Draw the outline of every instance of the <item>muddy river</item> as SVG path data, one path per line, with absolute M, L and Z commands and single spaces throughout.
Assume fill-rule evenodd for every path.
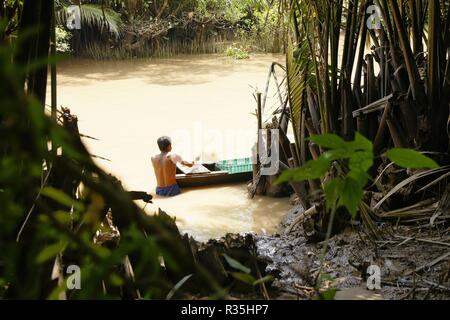
M 256 137 L 255 101 L 252 95 L 255 89 L 264 90 L 271 61 L 283 61 L 283 56 L 255 55 L 249 60 L 238 61 L 219 55 L 202 55 L 198 56 L 184 56 L 161 60 L 140 60 L 121 62 L 99 62 L 87 60 L 69 60 L 61 64 L 58 71 L 58 104 L 69 108 L 78 116 L 80 132 L 100 140 L 83 139 L 91 153 L 111 160 L 96 160 L 101 167 L 118 177 L 128 189 L 149 191 L 153 194 L 156 184 L 150 159 L 152 155 L 158 153 L 156 140 L 159 136 L 168 135 L 172 137 L 174 150 L 189 161 L 199 157 L 202 161 L 208 161 L 250 156 L 250 151 Z M 281 218 L 289 208 L 288 199 L 278 199 L 258 197 L 252 200 L 248 199 L 245 183 L 196 189 L 183 190 L 183 195 L 165 199 L 155 197 L 154 204 L 146 206 L 145 210 L 150 214 L 159 207 L 176 218 L 179 228 L 201 241 L 222 236 L 228 232 L 248 232 L 269 233 L 275 230 Z

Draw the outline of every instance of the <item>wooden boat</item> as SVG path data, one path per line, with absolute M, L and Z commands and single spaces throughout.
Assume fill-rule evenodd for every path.
M 217 163 L 206 164 L 196 165 L 193 171 L 191 169 L 181 165 L 177 165 L 177 173 L 176 178 L 178 185 L 182 188 L 196 187 L 220 184 L 225 184 L 250 181 L 252 178 L 252 171 L 247 169 L 241 172 L 231 173 L 226 170 L 222 170 Z

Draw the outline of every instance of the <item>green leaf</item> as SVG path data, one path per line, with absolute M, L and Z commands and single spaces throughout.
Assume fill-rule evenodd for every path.
M 254 286 L 264 283 L 271 282 L 274 280 L 272 276 L 270 275 L 268 275 L 255 281 L 253 283 Z
M 287 90 L 289 102 L 290 117 L 292 120 L 292 126 L 294 133 L 296 143 L 299 144 L 298 138 L 300 134 L 301 123 L 300 122 L 302 110 L 304 109 L 305 99 L 305 91 L 307 87 L 305 79 L 307 67 L 308 63 L 306 59 L 298 61 L 294 58 L 294 44 L 289 33 L 287 35 L 286 73 L 287 77 L 286 76 L 288 90 Z
M 360 189 L 364 189 L 370 178 L 371 178 L 369 174 L 366 172 L 359 170 L 352 170 L 348 172 L 347 177 L 349 177 L 355 180 L 357 183 Z
M 248 284 L 253 285 L 256 281 L 256 279 L 252 276 L 251 275 L 246 273 L 232 272 L 231 274 L 235 279 Z
M 82 203 L 78 202 L 73 199 L 68 195 L 62 191 L 54 188 L 52 187 L 47 187 L 43 189 L 42 188 L 41 194 L 57 202 L 70 208 L 73 205 L 76 210 L 83 211 L 84 207 Z
M 181 279 L 171 290 L 166 297 L 166 300 L 171 300 L 174 295 L 184 284 L 186 282 L 193 276 L 193 274 L 189 274 Z
M 355 138 L 353 142 L 351 142 L 351 146 L 353 150 L 361 150 L 371 152 L 373 151 L 373 145 L 371 141 L 358 132 L 355 133 Z
M 308 161 L 303 167 L 292 169 L 287 170 L 282 173 L 275 183 L 278 184 L 283 182 L 294 181 L 302 181 L 310 179 L 317 179 L 323 176 L 328 170 L 332 162 L 324 157 L 320 157 L 317 159 Z
M 37 263 L 42 263 L 48 260 L 53 258 L 58 254 L 64 250 L 66 246 L 66 243 L 62 242 L 57 242 L 59 243 L 52 244 L 45 247 L 38 255 L 36 259 Z
M 323 153 L 322 156 L 323 157 L 328 160 L 331 161 L 350 158 L 353 154 L 353 151 L 352 151 L 348 149 L 332 149 Z
M 326 148 L 335 149 L 346 149 L 347 147 L 347 143 L 340 137 L 335 134 L 323 134 L 321 135 L 314 135 L 309 138 L 309 141 Z
M 232 258 L 225 254 L 223 254 L 224 257 L 228 264 L 233 268 L 241 271 L 247 274 L 251 273 L 251 269 L 243 265 L 238 261 Z
M 386 154 L 389 159 L 397 165 L 404 168 L 415 169 L 430 169 L 439 168 L 439 165 L 435 161 L 424 155 L 416 151 L 411 149 L 399 148 L 390 149 Z
M 350 159 L 349 164 L 349 169 L 352 170 L 356 170 L 361 171 L 365 173 L 366 172 L 372 167 L 373 163 L 373 154 L 372 152 L 364 151 L 358 151 L 354 153 Z
M 342 188 L 343 182 L 342 178 L 337 177 L 329 182 L 324 186 L 324 190 L 326 202 L 326 206 L 327 210 L 331 210 L 336 204 L 339 198 L 340 192 Z
M 358 209 L 358 205 L 359 205 L 363 197 L 363 190 L 357 180 L 351 177 L 346 176 L 343 180 L 342 187 L 339 198 L 338 206 L 344 206 L 349 212 L 353 218 L 355 217 Z

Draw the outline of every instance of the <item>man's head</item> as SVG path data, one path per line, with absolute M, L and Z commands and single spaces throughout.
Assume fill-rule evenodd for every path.
M 157 142 L 158 146 L 161 152 L 170 152 L 172 148 L 171 140 L 169 137 L 165 136 L 161 137 L 157 140 Z

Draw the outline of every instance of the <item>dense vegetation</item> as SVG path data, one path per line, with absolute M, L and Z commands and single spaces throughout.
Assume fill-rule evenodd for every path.
M 446 180 L 438 176 L 447 169 L 435 169 L 422 176 L 420 171 L 402 170 L 392 173 L 392 166 L 384 155 L 389 148 L 410 148 L 427 152 L 443 165 L 447 165 L 449 141 L 447 127 L 449 112 L 449 83 L 450 15 L 449 4 L 436 1 L 293 1 L 291 9 L 291 29 L 287 41 L 287 86 L 290 118 L 295 132 L 295 149 L 284 148 L 284 159 L 293 159 L 292 166 L 310 165 L 314 159 L 316 169 L 322 158 L 330 154 L 328 148 L 337 148 L 336 139 L 332 139 L 323 145 L 314 143 L 314 139 L 307 139 L 319 134 L 336 134 L 351 141 L 357 131 L 373 142 L 373 150 L 376 161 L 372 164 L 361 158 L 359 164 L 370 172 L 370 180 L 375 181 L 368 190 L 363 201 L 356 175 L 350 184 L 340 185 L 340 191 L 353 196 L 352 202 L 357 203 L 365 221 L 376 234 L 372 221 L 383 220 L 382 210 L 398 209 L 415 203 L 425 197 L 437 199 L 436 194 L 442 195 L 446 187 Z M 299 183 L 296 189 L 304 207 L 308 208 L 322 203 L 320 190 L 333 178 L 343 176 L 349 169 L 346 161 L 333 161 L 342 157 L 342 153 L 327 160 L 332 161 L 332 169 L 328 171 L 327 162 L 320 175 L 316 173 Z M 329 217 L 325 209 L 312 220 L 315 231 L 323 234 L 327 229 Z M 416 215 L 413 209 L 409 214 L 396 214 L 399 219 L 411 220 Z M 350 219 L 346 210 L 339 213 L 341 222 Z M 292 179 L 297 175 L 302 176 L 301 171 L 295 170 L 289 173 Z M 379 203 L 373 199 L 379 195 L 384 199 Z M 363 187 L 368 185 L 368 181 L 363 181 Z M 398 192 L 402 193 L 401 197 L 394 194 Z M 379 208 L 387 203 L 389 207 Z
M 98 0 L 78 1 L 58 0 L 56 4 L 57 20 L 60 30 L 68 32 L 69 38 L 59 38 L 60 42 L 69 43 L 73 54 L 101 59 L 106 58 L 125 58 L 154 56 L 163 57 L 179 53 L 222 53 L 234 43 L 239 43 L 240 49 L 247 51 L 278 52 L 283 50 L 283 38 L 286 27 L 281 12 L 281 2 L 260 0 L 217 0 L 213 1 L 197 0 L 164 1 L 152 0 L 102 1 Z M 81 30 L 72 30 L 66 26 L 72 17 L 69 9 L 71 5 L 78 5 L 81 13 Z

